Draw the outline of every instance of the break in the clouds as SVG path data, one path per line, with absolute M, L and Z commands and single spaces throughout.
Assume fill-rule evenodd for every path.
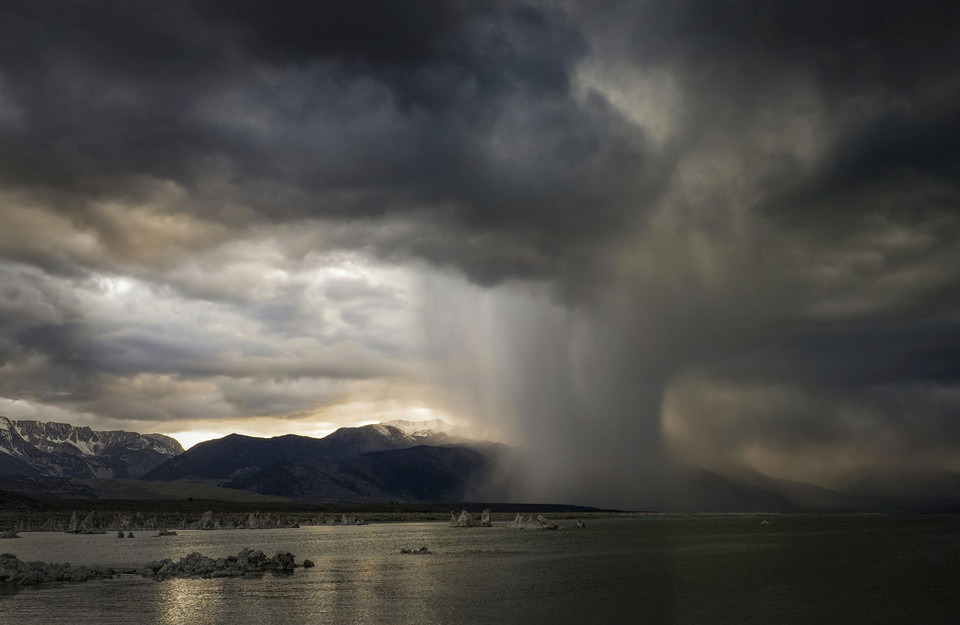
M 773 474 L 828 483 L 846 471 L 873 464 L 955 468 L 960 439 L 960 245 L 960 43 L 955 3 L 690 2 L 414 2 L 408 3 L 8 2 L 0 10 L 0 405 L 7 414 L 180 434 L 317 432 L 393 416 L 440 415 L 477 433 L 525 446 L 532 461 L 525 496 L 627 506 L 655 505 L 674 464 L 747 465 Z

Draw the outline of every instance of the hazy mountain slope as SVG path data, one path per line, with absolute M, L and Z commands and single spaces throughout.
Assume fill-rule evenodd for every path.
M 251 490 L 261 493 L 304 499 L 335 501 L 448 501 L 471 500 L 490 475 L 490 461 L 479 452 L 463 447 L 444 447 L 416 446 L 411 448 L 300 460 L 283 460 L 256 473 L 230 483 L 231 487 Z
M 75 478 L 44 476 L 5 475 L 0 477 L 0 489 L 16 492 L 31 497 L 39 499 L 94 499 L 100 497 L 92 488 Z
M 49 507 L 48 505 L 32 498 L 16 492 L 5 490 L 0 490 L 0 510 L 8 511 L 11 510 L 43 510 Z
M 715 471 L 694 467 L 685 467 L 680 472 L 680 485 L 671 504 L 675 510 L 733 512 L 816 512 L 949 513 L 960 512 L 960 485 L 957 474 L 942 471 L 905 473 L 886 469 L 870 468 L 849 474 L 842 490 L 832 489 L 798 481 L 775 478 L 745 467 L 732 467 Z
M 472 501 L 488 481 L 492 470 L 490 460 L 478 451 L 462 446 L 446 447 L 418 446 L 402 450 L 365 453 L 356 459 L 355 470 L 369 476 L 374 484 L 397 499 L 420 501 Z
M 187 498 L 222 501 L 247 502 L 268 502 L 283 501 L 282 497 L 213 486 L 180 481 L 174 482 L 127 479 L 122 480 L 102 479 L 74 480 L 88 487 L 101 499 L 138 500 L 182 500 Z
M 40 470 L 28 461 L 0 452 L 0 475 L 41 475 Z
M 730 467 L 721 473 L 726 477 L 773 492 L 788 499 L 795 510 L 811 512 L 832 512 L 873 511 L 877 503 L 862 497 L 799 481 L 771 477 L 748 467 Z
M 681 511 L 724 512 L 760 512 L 767 511 L 790 512 L 797 510 L 796 504 L 784 495 L 769 489 L 712 471 L 697 467 L 687 466 L 678 471 L 679 485 L 668 504 L 668 508 Z
M 941 470 L 915 469 L 910 471 L 896 470 L 884 467 L 866 467 L 850 472 L 838 479 L 838 485 L 843 491 L 867 497 L 894 497 L 911 499 L 920 498 L 945 499 L 960 499 L 960 474 Z
M 325 501 L 364 501 L 375 498 L 362 495 L 352 488 L 350 483 L 345 484 L 341 483 L 319 468 L 300 461 L 283 460 L 241 480 L 229 483 L 232 488 L 285 497 Z

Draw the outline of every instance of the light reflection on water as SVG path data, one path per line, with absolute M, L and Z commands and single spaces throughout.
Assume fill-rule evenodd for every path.
M 206 625 L 216 623 L 500 623 L 719 623 L 902 622 L 953 623 L 960 608 L 956 590 L 960 577 L 960 518 L 780 517 L 772 527 L 761 527 L 755 517 L 725 519 L 687 518 L 590 522 L 587 529 L 566 528 L 558 532 L 513 531 L 505 527 L 457 529 L 441 524 L 421 523 L 258 531 L 188 531 L 164 540 L 143 533 L 134 540 L 33 532 L 1 546 L 24 559 L 129 566 L 165 557 L 178 558 L 196 550 L 214 557 L 230 555 L 247 546 L 271 553 L 285 549 L 318 565 L 287 576 L 266 575 L 258 578 L 168 580 L 160 583 L 135 577 L 0 592 L 0 623 L 130 623 Z M 426 544 L 434 555 L 399 555 L 400 548 L 416 548 Z

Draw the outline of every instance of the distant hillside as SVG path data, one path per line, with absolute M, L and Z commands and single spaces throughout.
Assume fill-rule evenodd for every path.
M 411 447 L 419 444 L 418 439 L 390 426 L 368 425 L 355 428 L 341 428 L 326 437 L 319 439 L 303 436 L 287 435 L 270 438 L 261 438 L 232 434 L 225 437 L 200 443 L 176 457 L 171 459 L 144 475 L 144 479 L 153 480 L 210 479 L 239 480 L 283 460 L 312 459 L 333 456 L 349 456 L 370 451 L 379 451 Z
M 233 487 L 269 494 L 312 500 L 369 502 L 376 501 L 420 502 L 425 501 L 467 501 L 476 499 L 488 481 L 491 473 L 491 460 L 476 450 L 457 446 L 444 447 L 416 446 L 411 448 L 309 459 L 304 458 L 283 460 L 245 478 L 226 484 Z
M 957 474 L 939 471 L 905 473 L 888 469 L 874 468 L 862 469 L 847 476 L 839 489 L 831 489 L 803 482 L 771 477 L 745 467 L 732 467 L 718 472 L 689 466 L 679 469 L 675 492 L 664 508 L 683 511 L 724 512 L 827 512 L 840 513 L 863 512 L 898 513 L 960 513 L 960 481 Z
M 0 415 L 0 475 L 16 475 L 95 478 L 133 478 L 141 476 L 163 462 L 183 452 L 182 448 L 176 440 L 160 434 L 143 434 L 121 431 L 96 431 L 63 423 L 20 420 L 12 421 Z
M 44 510 L 50 507 L 46 504 L 19 493 L 5 490 L 0 490 L 0 509 L 7 511 L 12 510 Z
M 39 476 L 0 476 L 0 490 L 28 497 L 33 501 L 38 499 L 46 501 L 65 500 L 150 500 L 154 501 L 195 499 L 229 502 L 276 502 L 287 501 L 282 497 L 188 482 L 170 482 L 129 479 L 97 479 L 63 478 Z
M 72 478 L 45 476 L 4 475 L 0 477 L 0 489 L 16 492 L 34 498 L 47 500 L 52 499 L 94 499 L 98 497 L 96 492 L 80 480 Z
M 423 445 L 423 440 L 432 440 L 437 433 L 427 429 L 417 430 L 413 436 L 393 426 L 379 424 L 352 428 L 342 428 L 322 439 L 291 435 L 269 438 L 259 438 L 235 435 L 201 443 L 156 468 L 144 477 L 149 480 L 221 480 L 223 485 L 269 495 L 315 500 L 364 502 L 462 500 L 482 491 L 491 473 L 491 460 L 478 450 L 462 445 L 437 446 Z
M 184 482 L 149 481 L 132 479 L 126 480 L 93 479 L 89 480 L 76 480 L 97 494 L 97 499 L 134 500 L 180 500 L 188 498 L 207 500 L 242 502 L 274 502 L 285 501 L 282 497 L 213 486 L 212 485 Z

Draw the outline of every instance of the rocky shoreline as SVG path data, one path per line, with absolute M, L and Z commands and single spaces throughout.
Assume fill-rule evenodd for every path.
M 313 562 L 305 559 L 298 565 L 290 552 L 279 552 L 268 558 L 263 551 L 245 548 L 236 555 L 223 558 L 213 558 L 195 552 L 175 562 L 169 558 L 151 562 L 141 567 L 129 568 L 118 568 L 89 565 L 72 566 L 68 563 L 51 563 L 39 561 L 23 562 L 16 555 L 9 553 L 0 554 L 0 584 L 27 586 L 51 582 L 81 582 L 96 579 L 111 579 L 124 574 L 135 575 L 160 581 L 175 578 L 212 578 L 235 577 L 268 573 L 290 574 L 297 568 L 310 568 L 314 566 Z

